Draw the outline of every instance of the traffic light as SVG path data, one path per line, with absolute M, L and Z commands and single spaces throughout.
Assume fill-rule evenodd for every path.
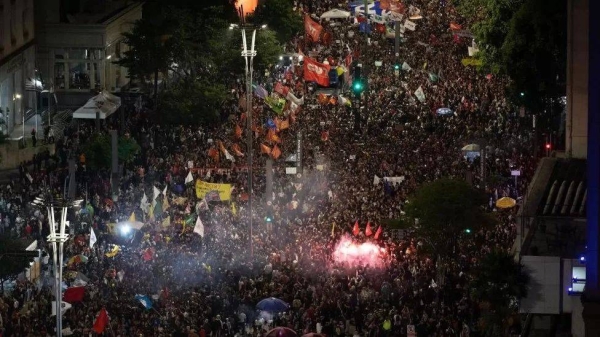
M 471 233 L 471 229 L 469 228 L 468 227 L 465 231 L 465 233 L 470 234 Z
M 395 70 L 399 70 L 400 69 L 400 65 L 399 64 L 395 64 L 394 67 Z
M 365 87 L 364 83 L 363 83 L 362 79 L 355 79 L 353 82 L 352 87 L 352 92 L 353 90 L 354 94 L 359 95 L 364 91 Z

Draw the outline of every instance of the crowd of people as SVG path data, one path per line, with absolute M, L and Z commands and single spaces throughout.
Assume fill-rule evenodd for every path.
M 448 1 L 404 1 L 421 11 L 415 31 L 405 31 L 398 58 L 394 53 L 394 41 L 375 31 L 367 44 L 354 19 L 321 21 L 325 31 L 333 37 L 330 43 L 310 41 L 304 34 L 289 42 L 286 49 L 332 64 L 343 64 L 350 53 L 368 77 L 368 86 L 362 98 L 353 97 L 346 85 L 337 89 L 352 101 L 352 107 L 321 101 L 317 86 L 303 81 L 301 65 L 280 65 L 258 80 L 266 88 L 282 82 L 305 101 L 300 107 L 277 116 L 258 95 L 253 98 L 255 164 L 250 171 L 239 149 L 231 160 L 223 152 L 242 143 L 238 128 L 245 126 L 244 85 L 242 77 L 232 84 L 232 103 L 223 108 L 227 120 L 218 127 L 167 126 L 154 124 L 148 117 L 148 109 L 137 109 L 126 122 L 127 135 L 139 143 L 141 150 L 135 160 L 124 167 L 117 198 L 112 198 L 110 171 L 88 169 L 81 149 L 93 134 L 93 125 L 82 123 L 56 137 L 55 154 L 43 153 L 19 168 L 20 177 L 0 191 L 0 231 L 37 240 L 46 257 L 52 251 L 45 241 L 48 225 L 45 213 L 30 206 L 30 201 L 45 190 L 61 195 L 68 175 L 67 160 L 76 157 L 78 193 L 85 198 L 84 207 L 71 219 L 78 222 L 65 249 L 65 287 L 85 286 L 84 299 L 73 303 L 63 316 L 64 335 L 85 336 L 99 335 L 91 330 L 102 307 L 110 317 L 103 336 L 261 336 L 274 327 L 288 327 L 301 335 L 312 332 L 333 336 L 408 336 L 413 325 L 418 336 L 469 336 L 481 331 L 478 303 L 469 297 L 468 286 L 480 258 L 493 249 L 510 250 L 515 237 L 514 212 L 496 212 L 494 201 L 501 197 L 522 195 L 535 167 L 530 123 L 503 95 L 506 80 L 485 75 L 461 63 L 472 40 L 452 33 L 449 23 L 466 24 Z M 462 245 L 440 281 L 435 261 L 420 251 L 421 239 L 406 233 L 401 237 L 384 225 L 384 220 L 401 218 L 406 201 L 422 184 L 444 177 L 466 179 L 486 192 L 490 201 L 487 209 L 499 218 L 497 227 L 474 233 Z M 0 301 L 0 336 L 53 336 L 55 323 L 51 313 L 53 288 L 49 265 L 45 265 L 39 281 L 21 278 Z M 356 241 L 374 241 L 364 233 L 364 224 L 383 225 L 383 234 L 376 242 L 390 254 L 385 268 L 341 265 L 332 260 L 332 251 L 341 237 L 349 234 L 356 220 L 363 229 Z M 190 172 L 196 180 L 233 185 L 231 201 L 198 200 L 193 182 L 185 181 Z M 347 7 L 345 0 L 298 0 L 295 9 L 317 17 L 329 9 Z M 274 163 L 272 196 L 267 194 L 266 154 L 261 154 L 261 146 L 280 147 L 282 154 Z M 290 304 L 290 310 L 276 314 L 255 311 L 255 305 L 263 298 L 276 297 Z M 302 174 L 286 174 L 285 158 L 297 150 L 297 133 L 302 133 Z M 486 154 L 484 166 L 478 158 L 465 158 L 462 147 L 483 140 Z M 122 233 L 118 224 L 133 218 L 145 224 L 138 232 Z M 290 124 L 278 132 L 276 141 L 265 121 L 278 118 Z M 249 230 L 248 198 L 253 198 L 253 229 Z M 518 186 L 508 176 L 515 167 L 522 171 Z M 149 306 L 135 299 L 137 293 L 152 300 Z M 254 189 L 248 191 L 248 173 L 253 171 Z M 203 226 L 202 236 L 194 231 L 198 216 Z M 423 102 L 413 94 L 420 86 L 425 94 Z M 451 115 L 437 115 L 439 107 L 452 109 Z M 394 65 L 407 63 L 412 69 L 403 67 L 396 75 Z M 90 246 L 90 227 L 99 241 Z M 103 127 L 107 130 L 118 126 L 116 119 Z M 70 261 L 71 257 L 84 255 L 87 261 Z M 392 184 L 383 177 L 397 177 Z M 356 110 L 362 116 L 355 122 Z

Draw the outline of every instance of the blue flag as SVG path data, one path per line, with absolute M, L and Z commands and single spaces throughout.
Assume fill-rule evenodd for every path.
M 148 297 L 149 296 L 137 294 L 139 295 L 135 295 L 135 299 L 141 303 L 147 310 L 152 309 L 153 305 L 151 299 Z

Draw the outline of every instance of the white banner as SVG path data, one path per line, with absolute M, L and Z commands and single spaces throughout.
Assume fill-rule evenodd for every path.
M 414 31 L 415 31 L 416 27 L 416 24 L 413 22 L 409 20 L 406 20 L 404 24 L 404 27 L 409 30 Z
M 425 100 L 425 94 L 421 86 L 419 86 L 419 87 L 415 92 L 414 94 L 421 103 L 423 103 Z

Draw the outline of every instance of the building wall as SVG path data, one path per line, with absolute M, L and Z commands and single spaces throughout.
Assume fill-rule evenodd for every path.
M 76 108 L 82 105 L 97 92 L 103 90 L 116 91 L 128 82 L 126 69 L 113 64 L 127 48 L 122 42 L 122 33 L 130 31 L 133 23 L 142 17 L 142 4 L 128 8 L 105 22 L 98 24 L 45 24 L 43 31 L 38 32 L 38 49 L 37 54 L 40 71 L 45 79 L 51 81 L 57 96 L 59 108 Z
M 588 93 L 589 45 L 588 37 L 589 31 L 589 0 L 568 0 L 568 7 L 569 13 L 568 18 L 567 59 L 567 104 L 566 137 L 566 153 L 568 157 L 577 158 L 587 158 L 588 106 Z
M 35 34 L 34 29 L 34 21 L 33 0 L 0 0 L 0 122 L 0 131 L 4 134 L 10 133 L 14 127 L 22 123 L 23 114 L 34 105 L 34 92 L 25 92 L 25 84 L 28 78 L 34 78 L 35 66 L 35 51 L 33 46 Z

